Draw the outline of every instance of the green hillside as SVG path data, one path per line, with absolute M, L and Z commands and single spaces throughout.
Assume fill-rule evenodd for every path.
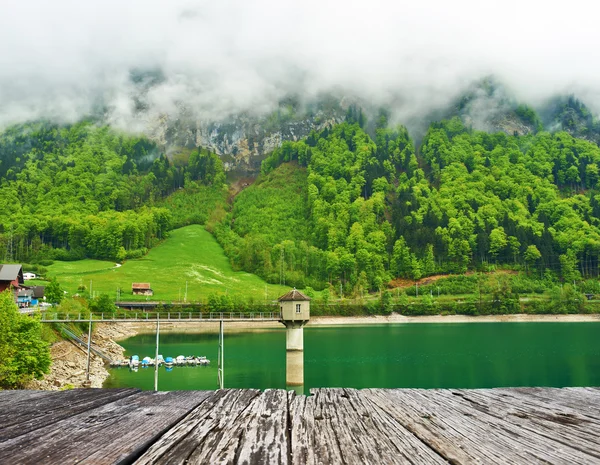
M 171 231 L 169 238 L 154 248 L 144 258 L 129 260 L 117 268 L 114 262 L 91 260 L 84 260 L 72 262 L 56 262 L 48 267 L 48 278 L 56 277 L 63 288 L 71 295 L 77 294 L 79 286 L 85 286 L 88 293 L 91 280 L 93 294 L 107 294 L 115 299 L 117 290 L 121 288 L 121 300 L 145 300 L 146 297 L 132 296 L 131 289 L 132 282 L 149 282 L 155 294 L 149 300 L 174 301 L 184 300 L 187 281 L 187 301 L 206 302 L 211 294 L 218 295 L 226 294 L 246 301 L 265 302 L 265 297 L 270 301 L 287 292 L 290 288 L 268 284 L 253 274 L 233 270 L 223 251 L 212 235 L 201 226 L 193 225 Z
M 272 281 L 282 272 L 288 281 L 320 288 L 332 285 L 346 295 L 360 295 L 366 290 L 378 290 L 395 277 L 414 279 L 441 273 L 463 273 L 470 269 L 492 270 L 498 267 L 511 267 L 548 280 L 571 282 L 598 275 L 600 251 L 600 197 L 598 189 L 600 158 L 600 149 L 595 143 L 575 138 L 566 132 L 529 134 L 524 136 L 485 133 L 468 128 L 457 118 L 432 124 L 417 152 L 404 127 L 388 128 L 383 117 L 372 138 L 357 124 L 348 122 L 309 136 L 306 140 L 286 143 L 263 162 L 263 177 L 273 180 L 287 177 L 290 185 L 294 183 L 294 162 L 307 171 L 307 191 L 298 191 L 296 196 L 255 186 L 252 196 L 281 205 L 307 202 L 307 210 L 290 209 L 286 224 L 303 222 L 307 232 L 301 237 L 283 233 L 281 226 L 251 214 L 254 205 L 241 196 L 217 234 L 232 261 Z M 240 260 L 246 244 L 261 237 L 261 255 Z M 237 227 L 238 219 L 243 220 L 244 228 Z

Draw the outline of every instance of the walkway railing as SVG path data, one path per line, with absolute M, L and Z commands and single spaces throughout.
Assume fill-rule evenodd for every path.
M 60 325 L 59 329 L 64 335 L 83 348 L 83 350 L 86 350 L 88 345 L 87 341 L 82 340 L 82 339 L 66 327 L 64 325 Z M 112 363 L 112 359 L 107 355 L 102 352 L 96 348 L 90 347 L 90 351 L 104 360 L 109 363 Z
M 213 312 L 209 313 L 195 312 L 127 312 L 105 313 L 94 313 L 90 314 L 82 313 L 70 313 L 51 311 L 40 312 L 40 321 L 49 323 L 60 322 L 88 322 L 91 320 L 95 322 L 142 322 L 159 320 L 162 322 L 208 322 L 212 321 L 216 322 L 223 321 L 258 322 L 279 321 L 280 317 L 280 312 L 261 312 L 257 313 L 249 312 Z

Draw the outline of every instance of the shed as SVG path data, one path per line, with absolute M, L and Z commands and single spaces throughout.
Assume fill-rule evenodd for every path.
M 36 299 L 43 299 L 45 294 L 45 286 L 33 286 L 29 288 L 33 291 L 33 298 Z
M 283 295 L 278 300 L 280 304 L 281 318 L 284 321 L 308 321 L 310 318 L 310 298 L 294 288 L 294 289 Z
M 151 296 L 153 295 L 153 291 L 150 286 L 150 283 L 132 283 L 132 291 L 133 295 L 142 295 Z
M 0 264 L 0 292 L 1 292 L 11 287 L 17 288 L 19 285 L 24 283 L 22 268 L 22 266 L 18 264 Z

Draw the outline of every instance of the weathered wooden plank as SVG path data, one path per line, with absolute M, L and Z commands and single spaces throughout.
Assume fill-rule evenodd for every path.
M 0 410 L 15 403 L 25 399 L 30 400 L 39 397 L 50 396 L 48 395 L 58 394 L 58 392 L 52 391 L 24 390 L 0 390 Z
M 406 402 L 405 390 L 401 392 L 379 389 L 368 389 L 362 391 L 363 396 L 391 416 L 405 428 L 451 463 L 474 463 L 478 462 L 497 463 L 500 457 L 493 455 L 478 456 L 467 451 L 459 442 L 462 438 L 447 427 L 427 409 L 418 403 L 411 405 Z
M 314 396 L 293 403 L 290 411 L 292 430 L 292 458 L 294 463 L 342 463 L 353 464 L 376 463 L 416 463 L 431 464 L 447 462 L 396 421 L 395 419 L 363 397 L 362 392 L 351 389 L 319 389 L 310 391 Z M 312 422 L 306 422 L 305 416 L 312 414 L 313 418 Z M 301 411 L 302 417 L 297 416 Z
M 290 434 L 291 460 L 294 465 L 304 465 L 317 463 L 317 458 L 315 454 L 314 421 L 314 402 L 312 397 L 298 396 L 291 390 L 288 394 L 288 406 L 290 421 Z
M 102 389 L 73 389 L 75 390 L 61 391 L 22 391 L 26 395 L 20 394 L 16 391 L 9 391 L 12 393 L 7 396 L 7 401 L 0 406 L 0 423 L 4 424 L 17 414 L 21 415 L 30 412 L 34 412 L 47 406 L 59 405 L 62 403 L 68 403 L 78 398 L 88 398 L 102 394 Z M 12 401 L 8 401 L 11 397 L 15 397 Z M 45 392 L 39 396 L 38 392 Z
M 46 464 L 85 463 L 102 465 L 122 462 L 127 463 L 139 455 L 170 428 L 208 397 L 211 393 L 199 391 L 187 391 L 185 392 L 142 392 L 59 421 L 46 428 L 36 430 L 28 434 L 0 443 L 0 455 L 5 463 L 34 464 L 42 462 Z
M 576 449 L 600 460 L 600 450 L 596 447 L 600 436 L 600 422 L 582 415 L 576 410 L 556 404 L 552 395 L 544 402 L 515 391 L 477 390 L 454 391 L 452 394 L 462 397 L 466 401 L 472 404 L 475 409 L 484 411 L 488 414 L 513 424 L 526 435 L 538 435 L 557 443 L 555 447 L 560 448 L 560 444 L 569 448 Z
M 221 456 L 218 447 L 229 435 L 229 431 L 233 429 L 238 418 L 251 404 L 254 399 L 260 395 L 260 390 L 250 390 L 234 389 L 232 390 L 220 390 L 212 393 L 203 403 L 158 440 L 154 445 L 134 463 L 139 464 L 182 464 L 201 463 L 189 461 L 191 456 L 198 457 L 212 456 L 215 463 L 223 463 L 227 461 L 228 454 Z
M 426 464 L 447 463 L 447 461 L 391 417 L 388 413 L 382 410 L 362 395 L 362 391 L 351 389 L 344 389 L 344 393 L 348 396 L 348 404 L 357 414 L 356 422 L 361 422 L 363 426 L 360 430 L 352 430 L 356 441 L 364 451 L 361 455 L 367 458 L 370 463 L 421 463 Z
M 140 392 L 136 389 L 78 389 L 49 396 L 35 397 L 29 401 L 25 400 L 15 403 L 7 412 L 0 406 L 0 441 L 2 441 L 26 434 L 37 429 L 46 427 L 61 420 Z
M 188 463 L 228 463 L 285 464 L 289 463 L 290 447 L 288 433 L 288 420 L 287 397 L 286 390 L 267 390 L 252 400 L 248 406 L 233 422 L 229 424 L 225 433 L 221 435 L 219 441 L 214 441 L 211 447 L 196 448 L 188 458 Z
M 530 398 L 532 402 L 537 401 L 543 405 L 550 401 L 555 405 L 573 409 L 577 411 L 582 415 L 591 419 L 600 421 L 600 390 L 593 388 L 514 388 L 509 389 L 503 388 L 493 389 L 501 395 L 513 396 L 518 395 L 526 396 Z
M 445 429 L 456 431 L 455 443 L 461 445 L 463 450 L 476 457 L 482 454 L 495 455 L 495 463 L 588 463 L 595 459 L 588 454 L 547 437 L 536 433 L 533 429 L 526 429 L 504 418 L 492 414 L 485 408 L 475 408 L 474 403 L 466 402 L 462 397 L 454 395 L 448 390 L 430 391 L 415 390 L 404 393 L 403 399 L 407 404 L 416 403 L 426 407 Z
M 505 422 L 473 409 L 471 405 L 463 405 L 453 396 L 444 399 L 442 391 L 429 391 L 413 390 L 391 391 L 369 390 L 366 395 L 372 397 L 375 402 L 383 408 L 386 408 L 421 439 L 450 461 L 456 463 L 482 462 L 487 463 L 554 463 L 556 458 L 549 460 L 542 459 L 538 455 L 544 455 L 544 445 L 525 441 L 531 450 L 520 443 L 521 437 L 518 432 L 507 427 Z

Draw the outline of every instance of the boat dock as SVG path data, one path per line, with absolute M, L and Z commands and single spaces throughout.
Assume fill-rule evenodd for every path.
M 402 389 L 314 389 L 310 396 L 296 395 L 293 391 L 237 389 L 210 391 L 153 392 L 130 389 L 81 389 L 59 392 L 33 391 L 0 391 L 0 463 L 15 464 L 167 464 L 241 463 L 256 464 L 363 464 L 370 463 L 453 464 L 488 463 L 509 464 L 600 464 L 600 388 L 520 388 L 515 389 L 439 390 Z

